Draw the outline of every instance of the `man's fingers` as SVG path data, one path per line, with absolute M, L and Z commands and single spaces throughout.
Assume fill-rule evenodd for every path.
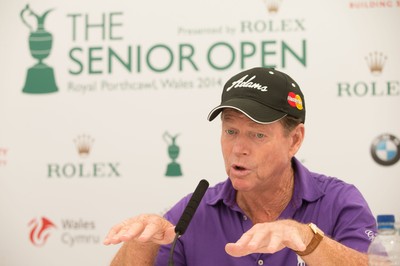
M 244 256 L 251 253 L 249 250 L 248 251 L 249 247 L 248 245 L 252 238 L 252 236 L 250 233 L 246 233 L 242 235 L 242 237 L 235 243 L 228 243 L 225 247 L 225 251 L 230 255 L 235 257 L 239 257 Z
M 175 236 L 174 226 L 168 223 L 158 224 L 160 223 L 157 223 L 153 224 L 148 224 L 138 238 L 139 241 L 144 242 L 151 241 L 158 244 L 168 244 L 172 242 Z
M 234 243 L 227 243 L 225 247 L 225 251 L 230 255 L 234 257 L 239 257 L 243 256 L 241 252 L 240 251 L 240 246 L 239 246 Z
M 104 240 L 103 243 L 106 245 L 112 244 L 112 242 L 111 240 L 119 233 L 121 229 L 124 225 L 124 222 L 121 223 L 116 225 L 111 228 Z
M 113 244 L 117 244 L 131 239 L 140 234 L 143 230 L 144 226 L 141 222 L 130 219 L 132 220 L 126 220 L 114 226 L 107 235 L 103 242 L 106 245 Z
M 175 226 L 172 226 L 165 231 L 164 240 L 165 243 L 160 243 L 163 244 L 167 244 L 172 243 L 174 239 L 176 234 L 175 231 Z
M 141 242 L 152 242 L 160 244 L 167 244 L 172 242 L 175 236 L 174 232 L 174 228 L 172 224 L 163 218 L 159 216 L 155 215 L 142 215 L 126 220 L 119 224 L 113 227 L 107 235 L 103 242 L 106 245 L 112 244 L 116 244 L 134 239 Z
M 140 235 L 138 236 L 138 240 L 140 240 L 142 242 L 146 242 L 150 240 L 151 239 L 158 240 L 162 239 L 163 232 L 159 230 L 161 229 L 158 224 L 148 224 L 144 229 Z
M 117 237 L 117 238 L 122 240 L 123 241 L 127 241 L 136 237 L 140 235 L 144 229 L 145 227 L 145 225 L 143 223 L 139 222 L 133 222 L 132 224 L 128 225 L 125 226 L 124 229 L 121 230 Z
M 284 220 L 270 223 L 262 223 L 254 225 L 250 230 L 243 234 L 241 238 L 235 243 L 229 243 L 224 247 L 227 253 L 232 256 L 238 257 L 247 255 L 253 253 L 273 253 L 277 252 L 285 247 L 295 250 L 303 250 L 306 248 L 300 233 L 299 229 L 301 225 L 292 221 Z

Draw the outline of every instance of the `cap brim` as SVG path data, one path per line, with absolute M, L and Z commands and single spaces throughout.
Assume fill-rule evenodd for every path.
M 224 102 L 220 105 L 214 108 L 209 114 L 207 120 L 211 121 L 225 108 L 231 108 L 240 111 L 252 120 L 257 123 L 263 124 L 267 124 L 272 123 L 286 116 L 287 114 L 279 111 L 257 102 L 249 99 L 235 98 L 236 99 L 231 99 Z

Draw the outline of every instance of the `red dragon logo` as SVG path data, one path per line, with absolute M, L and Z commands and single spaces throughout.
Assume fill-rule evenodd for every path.
M 50 233 L 54 227 L 55 228 L 57 227 L 48 219 L 44 217 L 37 219 L 35 218 L 30 221 L 28 225 L 31 227 L 30 235 L 30 241 L 36 246 L 42 246 L 46 243 L 47 239 L 50 235 Z

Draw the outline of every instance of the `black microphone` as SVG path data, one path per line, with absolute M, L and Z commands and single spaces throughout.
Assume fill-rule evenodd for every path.
M 209 185 L 208 181 L 204 179 L 202 179 L 197 186 L 191 197 L 180 218 L 175 228 L 176 235 L 174 240 L 172 244 L 169 260 L 169 266 L 173 266 L 174 265 L 173 260 L 173 254 L 176 243 L 178 237 L 184 234 L 202 199 Z
M 207 181 L 203 179 L 199 183 L 191 197 L 178 222 L 175 228 L 175 232 L 180 235 L 184 234 L 193 216 L 199 205 L 201 200 L 203 197 L 209 185 L 208 181 Z

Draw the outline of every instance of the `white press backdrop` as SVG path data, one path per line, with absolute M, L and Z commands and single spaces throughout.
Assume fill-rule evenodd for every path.
M 143 212 L 162 213 L 183 196 L 192 191 L 203 177 L 213 184 L 226 179 L 219 144 L 219 121 L 207 122 L 206 115 L 219 102 L 222 85 L 231 76 L 244 68 L 256 66 L 272 66 L 291 75 L 302 86 L 307 107 L 306 140 L 298 156 L 311 170 L 338 177 L 357 186 L 367 199 L 374 214 L 391 213 L 400 218 L 399 198 L 400 176 L 399 149 L 400 127 L 397 109 L 400 103 L 400 2 L 395 0 L 381 1 L 354 0 L 332 1 L 247 0 L 193 1 L 172 0 L 166 1 L 24 1 L 16 0 L 1 3 L 0 17 L 1 53 L 0 73 L 2 82 L 0 93 L 0 201 L 1 223 L 0 265 L 107 265 L 119 246 L 105 247 L 101 242 L 110 227 L 118 221 Z M 168 147 L 180 149 L 174 162 L 181 167 L 167 172 L 168 165 L 173 161 L 174 153 L 168 153 Z M 44 22 L 43 30 L 38 31 L 37 22 Z M 34 67 L 42 56 L 42 65 Z M 53 76 L 55 84 L 49 83 Z

